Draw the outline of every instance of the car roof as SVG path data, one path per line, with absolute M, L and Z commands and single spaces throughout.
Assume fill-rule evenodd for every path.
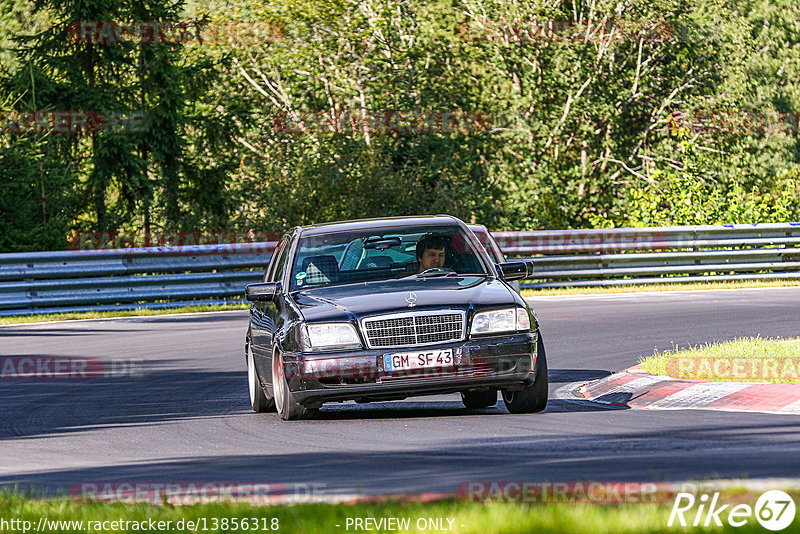
M 400 226 L 437 226 L 463 223 L 460 219 L 449 215 L 424 215 L 420 216 L 385 217 L 334 222 L 298 227 L 301 235 L 306 236 L 369 229 L 379 230 L 394 228 Z

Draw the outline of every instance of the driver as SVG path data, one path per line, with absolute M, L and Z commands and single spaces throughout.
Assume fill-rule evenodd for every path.
M 430 234 L 421 237 L 417 243 L 416 248 L 416 256 L 420 265 L 418 273 L 434 268 L 443 268 L 446 257 L 446 244 L 444 238 Z

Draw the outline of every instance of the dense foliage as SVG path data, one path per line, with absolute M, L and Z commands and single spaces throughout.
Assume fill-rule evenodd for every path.
M 419 213 L 449 213 L 499 229 L 565 228 L 800 220 L 800 9 L 790 0 L 600 0 L 537 2 L 510 0 L 188 0 L 156 0 L 144 4 L 131 0 L 0 0 L 0 185 L 0 251 L 64 248 L 68 237 L 82 231 L 279 231 L 289 226 L 340 219 Z M 24 113 L 87 112 L 89 126 L 66 131 L 24 126 Z M 184 21 L 182 38 L 144 39 L 130 21 Z M 116 21 L 130 26 L 122 39 L 100 23 L 85 29 L 86 21 Z

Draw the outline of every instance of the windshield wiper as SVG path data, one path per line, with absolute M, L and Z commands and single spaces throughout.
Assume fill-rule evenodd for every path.
M 452 271 L 433 271 L 431 272 L 427 272 L 417 273 L 415 276 L 423 278 L 432 277 L 440 277 L 455 276 L 459 276 L 458 272 Z
M 467 274 L 459 273 L 455 271 L 433 271 L 427 272 L 417 273 L 401 278 L 401 280 L 413 278 L 426 278 L 456 276 L 462 277 L 467 276 L 487 276 L 486 273 L 472 274 Z

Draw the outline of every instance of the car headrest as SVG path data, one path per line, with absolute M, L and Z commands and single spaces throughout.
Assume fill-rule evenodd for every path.
M 393 262 L 390 256 L 375 256 L 366 259 L 365 264 L 376 268 L 383 268 L 390 267 Z
M 307 274 L 306 283 L 324 283 L 337 281 L 339 272 L 339 268 L 338 263 L 335 257 L 331 255 L 320 255 L 316 256 L 310 256 L 303 259 L 302 268 Z

